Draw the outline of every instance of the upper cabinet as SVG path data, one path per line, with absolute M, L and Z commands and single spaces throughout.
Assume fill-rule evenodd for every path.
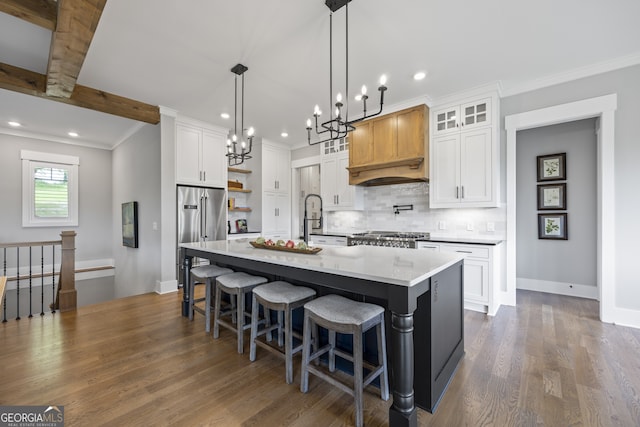
M 499 163 L 497 123 L 492 119 L 497 116 L 497 96 L 487 96 L 476 99 L 467 100 L 457 104 L 432 109 L 432 138 L 430 146 L 430 184 L 429 188 L 430 208 L 494 207 L 498 207 Z
M 227 171 L 225 133 L 189 124 L 179 123 L 176 126 L 176 183 L 217 187 L 227 187 Z
M 355 125 L 355 130 L 349 134 L 349 170 L 350 174 L 349 183 L 357 185 L 375 185 L 428 180 L 428 109 L 425 104 L 414 107 L 361 122 Z
M 263 145 L 262 150 L 262 175 L 263 183 L 262 187 L 263 191 L 268 191 L 285 193 L 289 193 L 289 184 L 291 171 L 290 166 L 290 151 L 273 146 Z
M 363 188 L 349 184 L 349 173 L 347 169 L 349 162 L 349 151 L 341 151 L 336 154 L 324 155 L 321 162 L 321 193 L 323 201 L 323 208 L 325 211 L 346 210 L 362 210 L 364 206 Z

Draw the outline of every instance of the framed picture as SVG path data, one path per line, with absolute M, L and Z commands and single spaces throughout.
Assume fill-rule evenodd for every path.
M 537 181 L 539 182 L 543 181 L 566 180 L 566 153 L 558 153 L 549 155 L 537 156 Z
M 239 233 L 244 233 L 248 231 L 247 223 L 246 219 L 237 219 L 236 222 L 236 231 Z
M 137 201 L 122 203 L 122 244 L 127 247 L 138 248 L 138 230 L 137 207 Z
M 568 240 L 567 225 L 567 213 L 550 213 L 546 214 L 538 214 L 538 239 L 545 239 Z
M 552 184 L 538 185 L 537 200 L 538 210 L 566 210 L 566 183 L 560 183 L 558 184 Z

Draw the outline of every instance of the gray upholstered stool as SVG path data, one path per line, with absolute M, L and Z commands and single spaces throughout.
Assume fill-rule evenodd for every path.
M 284 355 L 285 359 L 286 382 L 290 385 L 293 381 L 293 355 L 302 349 L 302 345 L 293 348 L 292 312 L 314 298 L 316 293 L 313 289 L 300 286 L 295 286 L 285 281 L 275 281 L 253 288 L 250 350 L 250 361 L 256 361 L 256 344 L 279 355 Z M 271 341 L 271 333 L 277 329 L 278 333 L 278 346 L 282 348 L 284 339 L 286 339 L 284 353 L 279 349 L 257 338 L 266 334 L 267 341 Z M 265 328 L 259 329 L 259 305 L 264 306 Z M 278 324 L 271 325 L 269 319 L 271 310 L 277 311 Z M 284 325 L 282 320 L 284 314 Z M 300 338 L 299 334 L 295 334 Z
M 356 426 L 363 426 L 363 388 L 379 376 L 381 397 L 384 401 L 389 400 L 384 319 L 384 308 L 373 304 L 357 302 L 337 295 L 326 295 L 305 303 L 304 308 L 303 355 L 301 374 L 301 392 L 308 392 L 309 372 L 334 385 L 354 397 L 356 408 Z M 309 363 L 329 352 L 329 372 L 335 371 L 335 359 L 336 355 L 353 362 L 354 368 L 354 379 L 352 388 L 314 366 Z M 374 326 L 377 328 L 378 366 L 372 366 L 363 361 L 363 333 Z M 321 348 L 316 345 L 315 351 L 311 354 L 311 333 L 319 326 L 329 329 L 329 343 Z M 353 355 L 346 353 L 336 348 L 336 333 L 353 334 Z M 363 365 L 372 371 L 363 379 Z
M 245 323 L 245 317 L 251 317 L 250 313 L 245 312 L 245 293 L 249 293 L 252 289 L 261 284 L 267 282 L 266 278 L 259 276 L 255 276 L 242 272 L 236 272 L 230 274 L 219 276 L 217 279 L 215 304 L 214 311 L 214 320 L 213 337 L 217 339 L 219 336 L 219 326 L 223 326 L 237 333 L 237 337 L 238 353 L 243 353 L 243 338 L 244 330 L 249 329 L 251 325 Z M 221 292 L 227 293 L 231 301 L 231 308 L 221 313 Z M 235 317 L 236 321 L 236 326 L 222 319 L 225 316 Z
M 205 315 L 205 328 L 207 333 L 210 332 L 210 314 L 212 310 L 211 303 L 211 299 L 213 296 L 213 290 L 215 286 L 215 279 L 219 276 L 226 274 L 233 273 L 233 270 L 217 266 L 212 264 L 195 267 L 190 270 L 191 280 L 191 285 L 189 291 L 189 319 L 193 320 L 194 310 Z M 196 299 L 194 297 L 194 291 L 195 285 L 202 283 L 206 284 L 205 297 Z M 203 309 L 195 305 L 195 303 L 205 301 L 205 308 Z

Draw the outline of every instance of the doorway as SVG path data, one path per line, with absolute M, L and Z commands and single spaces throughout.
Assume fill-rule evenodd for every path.
M 501 304 L 516 305 L 516 201 L 516 143 L 518 131 L 589 118 L 596 118 L 597 150 L 597 283 L 600 302 L 600 321 L 612 323 L 615 319 L 615 224 L 613 207 L 615 190 L 614 183 L 614 147 L 615 111 L 617 107 L 617 94 L 603 96 L 512 115 L 505 117 L 505 126 L 507 135 L 506 152 L 507 174 L 506 172 L 507 200 L 506 282 L 501 294 Z

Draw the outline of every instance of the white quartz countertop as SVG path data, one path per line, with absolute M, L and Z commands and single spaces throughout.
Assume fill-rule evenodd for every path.
M 305 254 L 256 248 L 251 246 L 248 239 L 187 243 L 179 246 L 207 252 L 303 269 L 404 286 L 412 286 L 444 270 L 464 258 L 461 254 L 453 253 L 423 251 L 411 249 L 370 246 L 353 246 L 347 247 L 325 246 L 322 251 L 315 254 Z

